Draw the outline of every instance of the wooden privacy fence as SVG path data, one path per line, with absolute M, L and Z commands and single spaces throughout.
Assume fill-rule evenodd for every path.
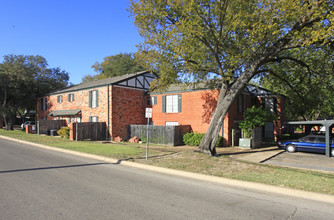
M 81 123 L 74 123 L 73 122 L 69 129 L 73 129 L 73 140 L 81 141 L 84 140 L 106 140 L 106 123 L 104 122 L 83 122 Z
M 179 145 L 183 145 L 183 135 L 191 131 L 191 126 L 189 125 L 171 126 L 158 126 L 150 125 L 149 128 L 149 142 L 152 143 L 168 145 L 175 146 Z M 139 137 L 142 141 L 148 141 L 146 140 L 147 130 L 147 125 L 129 125 L 128 128 L 128 139 L 135 136 Z
M 38 134 L 45 134 L 50 135 L 50 131 L 52 130 L 56 130 L 57 131 L 61 129 L 61 127 L 66 126 L 67 126 L 66 121 L 67 120 L 40 120 L 38 123 Z

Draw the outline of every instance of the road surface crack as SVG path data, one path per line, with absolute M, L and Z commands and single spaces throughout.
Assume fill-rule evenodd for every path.
M 295 209 L 293 213 L 291 214 L 293 215 L 288 216 L 287 220 L 290 219 L 292 219 L 296 213 L 298 209 L 296 206 Z

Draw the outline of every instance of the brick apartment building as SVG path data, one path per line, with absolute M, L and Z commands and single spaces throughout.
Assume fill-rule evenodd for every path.
M 196 88 L 190 88 L 186 89 L 176 86 L 172 86 L 166 91 L 162 93 L 151 93 L 152 101 L 153 115 L 152 120 L 155 125 L 191 125 L 191 127 L 194 132 L 205 133 L 209 126 L 211 118 L 216 106 L 219 94 L 219 90 L 209 89 L 202 85 L 201 85 Z M 224 146 L 231 146 L 232 142 L 232 129 L 235 129 L 236 133 L 234 142 L 237 146 L 241 132 L 238 126 L 238 122 L 243 119 L 243 116 L 246 109 L 254 105 L 259 106 L 263 105 L 266 108 L 270 109 L 271 112 L 277 115 L 280 120 L 276 122 L 271 121 L 266 123 L 263 129 L 263 134 L 264 138 L 273 139 L 275 135 L 280 134 L 281 122 L 284 118 L 282 110 L 284 102 L 284 96 L 276 95 L 267 90 L 250 85 L 249 84 L 234 102 L 225 117 L 223 125 L 219 134 L 224 138 Z
M 125 138 L 127 137 L 127 127 L 131 124 L 146 124 L 145 113 L 145 107 L 153 107 L 152 125 L 190 125 L 193 132 L 205 133 L 209 125 L 211 118 L 216 106 L 219 90 L 206 88 L 203 84 L 193 88 L 186 89 L 175 85 L 170 86 L 168 90 L 162 93 L 153 92 L 149 96 L 148 91 L 150 84 L 157 76 L 146 71 L 142 72 L 115 77 L 77 85 L 47 95 L 38 99 L 37 104 L 36 121 L 44 119 L 50 120 L 61 119 L 66 119 L 67 123 L 76 122 L 106 122 L 109 137 L 114 138 L 118 136 Z M 248 85 L 243 92 L 232 105 L 226 116 L 221 130 L 221 134 L 224 138 L 224 146 L 230 146 L 232 142 L 232 129 L 236 130 L 235 142 L 237 145 L 240 132 L 237 123 L 241 120 L 246 109 L 254 105 L 258 106 L 262 105 L 269 109 L 274 113 L 278 115 L 279 119 L 284 120 L 282 110 L 285 97 L 273 94 L 269 91 L 252 85 Z M 276 122 L 267 122 L 263 129 L 264 138 L 271 138 L 280 133 L 281 121 Z
M 109 137 L 115 137 L 120 136 L 124 138 L 127 136 L 127 126 L 130 124 L 145 124 L 145 109 L 148 105 L 147 104 L 148 97 L 147 93 L 151 82 L 158 76 L 145 71 L 136 73 L 99 80 L 92 82 L 80 84 L 55 92 L 46 95 L 46 96 L 38 98 L 37 103 L 36 120 L 48 120 L 65 119 L 68 124 L 72 122 L 106 122 Z

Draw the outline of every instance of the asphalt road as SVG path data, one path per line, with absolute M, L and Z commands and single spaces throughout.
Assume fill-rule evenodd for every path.
M 222 185 L 161 174 L 149 171 L 127 167 L 116 164 L 109 164 L 99 161 L 38 148 L 5 140 L 0 138 L 0 219 L 153 219 L 327 219 L 333 219 L 334 208 L 333 204 L 329 204 L 296 198 L 229 187 Z

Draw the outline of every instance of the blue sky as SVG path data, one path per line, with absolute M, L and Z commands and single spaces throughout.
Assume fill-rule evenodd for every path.
M 23 55 L 40 55 L 46 58 L 50 67 L 59 67 L 69 73 L 71 82 L 75 84 L 80 83 L 83 76 L 89 74 L 96 74 L 91 67 L 96 61 L 101 62 L 104 57 L 117 54 L 123 52 L 137 52 L 136 45 L 143 41 L 133 23 L 133 18 L 126 9 L 129 8 L 129 0 L 9 0 L 0 0 L 0 6 L 1 10 L 0 17 L 0 62 L 3 62 L 3 56 L 8 54 Z

